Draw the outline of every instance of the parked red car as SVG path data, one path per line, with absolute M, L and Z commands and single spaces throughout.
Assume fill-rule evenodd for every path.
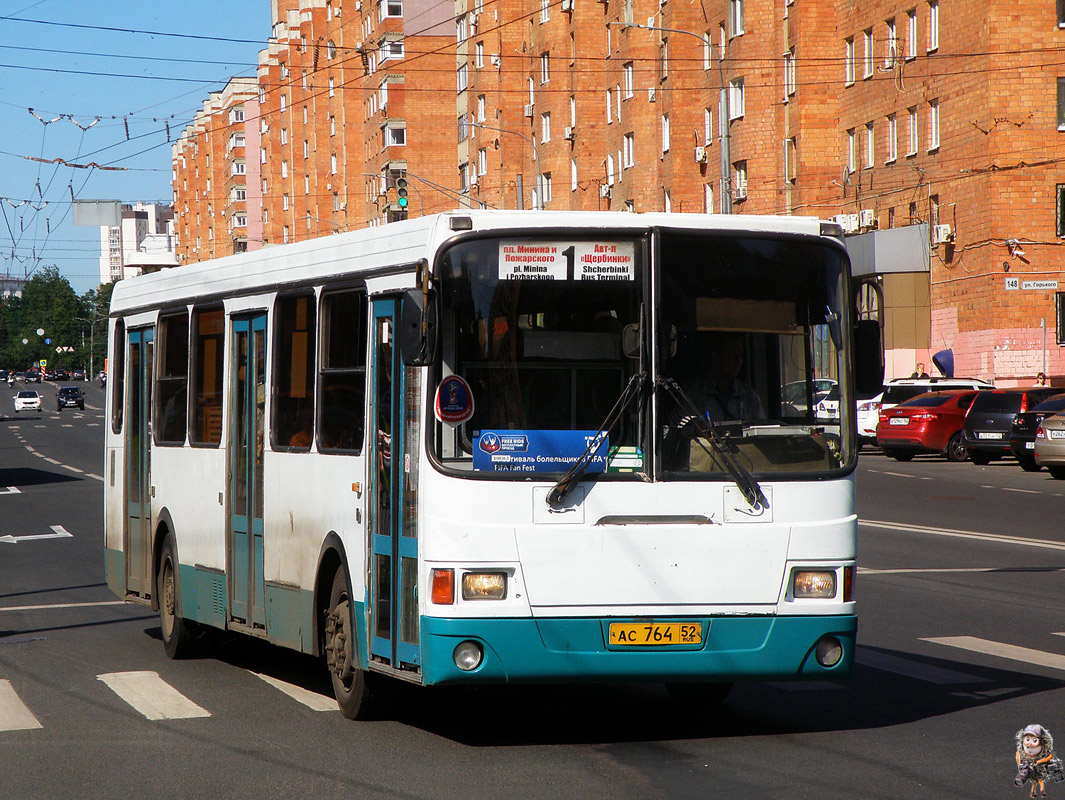
M 926 393 L 886 410 L 880 412 L 877 430 L 877 442 L 885 454 L 899 461 L 910 461 L 916 454 L 924 452 L 941 453 L 950 461 L 965 461 L 967 454 L 961 437 L 966 413 L 978 392 L 973 390 L 946 390 Z

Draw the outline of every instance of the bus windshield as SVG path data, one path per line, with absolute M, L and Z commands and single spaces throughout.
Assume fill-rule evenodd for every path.
M 817 241 L 745 237 L 716 233 L 663 233 L 629 238 L 615 234 L 598 238 L 571 234 L 539 238 L 484 238 L 457 243 L 443 252 L 436 269 L 440 308 L 441 370 L 429 399 L 436 418 L 431 441 L 433 456 L 445 469 L 541 480 L 554 480 L 584 456 L 584 474 L 633 479 L 732 479 L 736 464 L 751 474 L 790 477 L 845 468 L 853 459 L 853 446 L 843 439 L 853 412 L 842 402 L 833 421 L 820 418 L 815 407 L 845 373 L 841 298 L 846 264 L 843 254 Z M 606 432 L 603 421 L 616 416 L 616 423 Z M 610 413 L 624 396 L 621 414 Z

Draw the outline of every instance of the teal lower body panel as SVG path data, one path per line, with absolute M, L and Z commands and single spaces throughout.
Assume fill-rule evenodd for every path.
M 608 623 L 642 621 L 616 618 L 474 619 L 422 617 L 423 678 L 425 684 L 638 681 L 693 682 L 806 679 L 843 680 L 851 675 L 858 619 L 852 615 L 833 616 L 729 617 L 658 617 L 655 622 L 702 622 L 704 639 L 700 645 L 652 647 L 608 646 Z M 454 665 L 453 652 L 459 642 L 476 641 L 485 653 L 478 668 L 465 672 Z M 818 642 L 827 635 L 836 638 L 842 647 L 842 658 L 832 667 L 822 667 L 813 655 Z
M 115 595 L 121 598 L 125 598 L 125 561 L 123 551 L 109 548 L 105 548 L 104 552 L 106 581 L 109 588 Z

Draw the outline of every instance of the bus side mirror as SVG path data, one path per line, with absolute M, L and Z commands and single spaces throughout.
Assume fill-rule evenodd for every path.
M 425 366 L 431 364 L 436 355 L 438 323 L 438 312 L 435 290 L 429 289 L 424 295 L 421 289 L 416 288 L 408 291 L 401 299 L 401 306 L 397 340 L 402 361 L 407 366 Z
M 853 361 L 855 373 L 855 390 L 860 394 L 875 394 L 883 390 L 884 365 L 880 323 L 876 320 L 863 320 L 857 320 L 855 331 Z

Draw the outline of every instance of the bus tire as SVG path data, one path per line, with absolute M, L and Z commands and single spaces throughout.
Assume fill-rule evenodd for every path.
M 372 698 L 366 672 L 359 668 L 357 646 L 351 612 L 345 567 L 340 566 L 334 576 L 323 627 L 323 649 L 335 696 L 342 714 L 348 719 L 361 720 L 370 718 L 372 709 Z
M 695 710 L 703 708 L 711 708 L 723 702 L 733 688 L 733 682 L 707 682 L 705 683 L 674 683 L 666 684 L 667 691 L 674 703 L 683 706 L 688 710 Z
M 181 659 L 190 656 L 194 649 L 194 633 L 191 623 L 183 618 L 179 613 L 180 603 L 177 575 L 178 564 L 172 535 L 167 533 L 160 554 L 157 591 L 162 639 L 167 656 L 172 659 Z

